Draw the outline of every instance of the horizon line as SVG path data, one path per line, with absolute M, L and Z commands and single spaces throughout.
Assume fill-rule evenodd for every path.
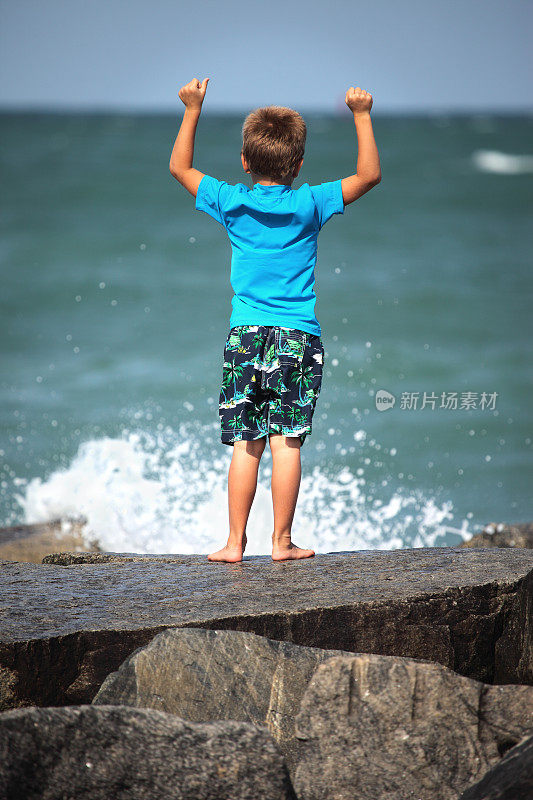
M 103 104 L 85 105 L 31 104 L 0 104 L 0 114 L 14 113 L 29 114 L 94 114 L 121 115 L 125 114 L 136 115 L 173 115 L 184 110 L 183 106 L 179 107 L 161 106 L 107 105 Z M 391 106 L 371 111 L 373 116 L 469 116 L 502 117 L 521 115 L 526 116 L 533 116 L 533 106 L 518 106 L 496 111 L 491 107 L 481 106 L 477 107 L 455 106 L 421 106 L 405 108 Z M 250 111 L 251 106 L 239 106 L 227 107 L 218 106 L 202 109 L 202 116 L 228 116 L 241 115 Z M 302 113 L 335 116 L 351 116 L 349 109 L 342 107 L 325 107 L 298 105 Z

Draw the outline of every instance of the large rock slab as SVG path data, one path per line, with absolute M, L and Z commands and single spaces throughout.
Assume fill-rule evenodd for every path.
M 533 796 L 533 736 L 527 738 L 507 752 L 503 759 L 493 768 L 485 774 L 481 780 L 469 788 L 461 795 L 460 800 L 531 800 Z
M 532 609 L 533 587 L 533 550 L 496 549 L 422 548 L 409 550 L 333 553 L 293 562 L 273 562 L 270 557 L 252 556 L 237 564 L 210 563 L 205 556 L 138 556 L 130 554 L 58 554 L 42 565 L 0 562 L 0 709 L 27 705 L 56 706 L 90 702 L 106 677 L 136 649 L 145 645 L 158 633 L 169 627 L 197 627 L 246 631 L 274 639 L 312 647 L 420 658 L 438 662 L 464 675 L 489 683 L 533 683 Z
M 41 798 L 47 800 L 84 797 L 93 800 L 241 800 L 296 800 L 283 759 L 266 729 L 240 722 L 190 723 L 162 711 L 109 706 L 101 708 L 84 705 L 65 708 L 36 708 L 18 709 L 0 714 L 0 797 L 10 800 L 21 798 Z
M 265 638 L 252 633 L 189 628 L 185 629 L 169 629 L 159 634 L 146 646 L 137 650 L 114 672 L 107 677 L 93 700 L 93 705 L 123 705 L 158 709 L 195 722 L 219 720 L 238 720 L 267 726 L 290 770 L 298 764 L 300 743 L 294 736 L 294 721 L 307 685 L 319 665 L 332 656 L 351 655 L 343 651 L 311 648 Z
M 458 675 L 440 665 L 399 658 L 363 654 L 331 658 L 319 667 L 307 687 L 294 730 L 303 743 L 299 764 L 291 780 L 299 800 L 338 798 L 345 800 L 436 800 L 456 800 L 460 793 L 500 761 L 502 754 L 533 730 L 533 686 L 488 686 Z

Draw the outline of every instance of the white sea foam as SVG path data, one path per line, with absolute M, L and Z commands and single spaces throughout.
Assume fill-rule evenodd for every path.
M 481 171 L 500 174 L 527 174 L 533 172 L 533 155 L 525 155 L 509 154 L 498 151 L 480 149 L 475 151 L 472 155 L 472 160 L 475 166 Z
M 232 451 L 229 447 L 220 452 L 217 423 L 206 427 L 184 422 L 177 431 L 169 427 L 157 433 L 124 429 L 121 438 L 101 438 L 84 442 L 68 467 L 54 472 L 46 478 L 19 482 L 18 500 L 23 510 L 26 523 L 43 522 L 56 518 L 83 516 L 88 521 L 83 530 L 87 542 L 96 539 L 104 550 L 112 552 L 206 554 L 223 546 L 227 539 L 227 473 Z M 466 540 L 470 534 L 464 520 L 461 528 L 449 526 L 453 517 L 451 501 L 440 504 L 418 491 L 386 493 L 387 480 L 375 490 L 367 486 L 362 468 L 355 475 L 346 465 L 334 474 L 319 466 L 307 471 L 303 457 L 303 472 L 298 504 L 293 527 L 293 540 L 300 546 L 311 547 L 317 552 L 433 546 L 438 538 L 453 531 Z M 270 554 L 273 522 L 270 488 L 271 458 L 267 447 L 260 469 L 259 482 L 248 525 L 247 555 Z

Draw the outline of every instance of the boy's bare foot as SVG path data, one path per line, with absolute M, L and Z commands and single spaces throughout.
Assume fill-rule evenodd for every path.
M 221 561 L 230 563 L 234 563 L 242 561 L 242 557 L 247 543 L 247 537 L 245 532 L 242 541 L 242 545 L 228 545 L 216 552 L 208 555 L 208 560 L 213 561 Z
M 280 543 L 278 544 L 273 544 L 272 557 L 273 561 L 278 561 L 294 559 L 301 559 L 311 557 L 315 555 L 314 550 L 300 548 L 292 543 L 288 545 Z

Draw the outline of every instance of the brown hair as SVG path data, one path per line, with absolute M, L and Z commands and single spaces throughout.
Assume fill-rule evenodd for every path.
M 268 106 L 255 109 L 245 119 L 242 129 L 243 144 L 242 153 L 247 162 L 250 171 L 262 177 L 267 177 L 273 180 L 283 182 L 292 179 L 297 168 L 304 155 L 306 136 L 306 124 L 299 113 L 289 108 L 278 106 Z

